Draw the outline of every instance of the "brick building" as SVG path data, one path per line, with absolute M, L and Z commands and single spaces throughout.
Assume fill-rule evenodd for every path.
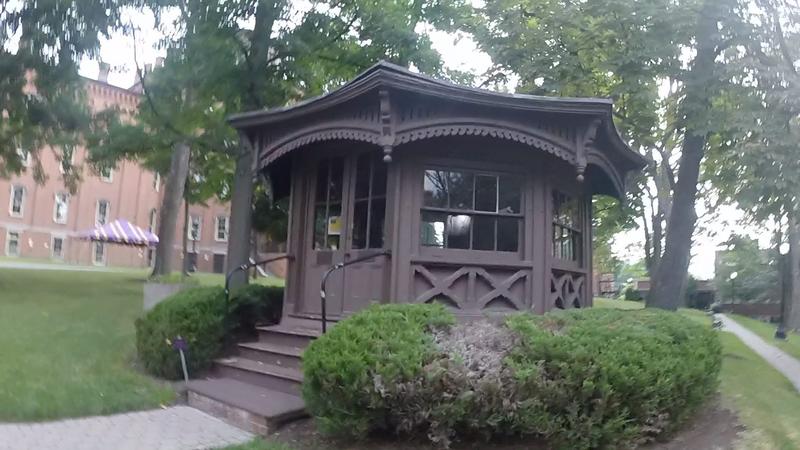
M 43 148 L 39 154 L 47 181 L 38 185 L 29 170 L 9 179 L 0 180 L 0 254 L 12 257 L 48 259 L 74 264 L 88 264 L 125 267 L 147 267 L 152 259 L 152 250 L 89 242 L 78 239 L 79 232 L 116 219 L 124 219 L 143 228 L 157 230 L 158 213 L 163 193 L 163 182 L 158 175 L 131 161 L 122 161 L 112 170 L 97 174 L 83 162 L 88 154 L 85 148 L 79 146 L 73 153 L 70 163 L 82 173 L 80 185 L 74 194 L 70 194 L 63 181 L 64 170 L 61 159 L 51 148 Z M 189 251 L 197 251 L 190 257 L 198 271 L 223 272 L 229 225 L 229 206 L 212 201 L 206 206 L 190 205 Z M 132 114 L 138 106 L 139 94 L 133 89 L 124 89 L 106 83 L 108 71 L 102 68 L 98 80 L 84 79 L 92 111 L 99 111 L 116 105 L 124 114 Z M 183 213 L 179 218 L 175 261 L 182 261 L 181 235 L 183 228 Z

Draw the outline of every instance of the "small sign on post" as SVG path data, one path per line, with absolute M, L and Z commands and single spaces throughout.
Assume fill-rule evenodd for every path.
M 179 335 L 174 339 L 172 343 L 172 347 L 179 352 L 183 374 L 185 383 L 188 383 L 188 373 L 185 356 L 185 352 L 188 348 L 187 344 L 184 338 Z

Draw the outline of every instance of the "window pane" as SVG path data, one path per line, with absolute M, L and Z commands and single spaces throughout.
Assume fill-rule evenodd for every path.
M 387 164 L 383 162 L 379 155 L 374 160 L 372 169 L 373 171 L 372 194 L 374 196 L 382 196 L 386 194 L 387 172 Z
M 319 163 L 317 170 L 316 189 L 315 203 L 325 202 L 327 199 L 327 187 L 329 171 L 329 164 L 328 160 L 324 160 Z
M 475 210 L 482 211 L 493 212 L 497 212 L 497 177 L 495 176 L 478 175 L 475 179 Z
M 329 202 L 339 202 L 342 198 L 343 176 L 343 158 L 336 158 L 331 161 L 330 183 L 329 196 Z
M 327 248 L 335 250 L 340 248 L 340 241 L 342 221 L 341 218 L 341 204 L 331 204 L 329 207 L 329 213 L 327 221 Z
M 504 213 L 520 213 L 521 185 L 521 180 L 519 177 L 509 176 L 499 176 L 499 212 Z
M 446 244 L 446 248 L 465 249 L 470 249 L 470 234 L 472 218 L 468 215 L 451 215 L 448 216 L 448 220 L 446 234 L 447 239 Z
M 364 249 L 367 245 L 367 240 L 368 212 L 369 200 L 360 200 L 355 202 L 353 216 L 353 222 L 352 249 Z
M 473 198 L 474 176 L 472 173 L 458 172 L 449 172 L 448 182 L 449 200 L 449 207 L 453 209 L 473 209 Z
M 424 205 L 430 207 L 436 207 L 447 208 L 447 172 L 435 170 L 426 170 L 424 182 Z
M 384 243 L 384 231 L 385 209 L 385 199 L 372 199 L 370 215 L 369 248 L 382 248 Z
M 446 215 L 442 213 L 423 211 L 421 215 L 420 244 L 425 246 L 444 247 L 445 239 L 444 239 Z
M 327 221 L 326 210 L 326 204 L 321 205 L 317 205 L 315 209 L 314 222 L 314 249 L 321 249 L 325 248 L 326 225 Z
M 476 250 L 495 250 L 495 217 L 474 216 L 473 243 L 472 248 Z
M 356 176 L 355 199 L 362 199 L 369 196 L 369 188 L 371 171 L 370 166 L 372 158 L 368 152 L 359 156 L 357 162 Z
M 518 251 L 519 235 L 519 229 L 520 219 L 514 218 L 504 218 L 502 217 L 497 219 L 497 251 L 515 252 Z

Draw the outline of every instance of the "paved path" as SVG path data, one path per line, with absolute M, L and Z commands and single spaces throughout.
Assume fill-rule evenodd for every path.
M 88 266 L 65 264 L 52 264 L 44 262 L 36 262 L 14 261 L 4 260 L 0 262 L 0 269 L 16 269 L 39 270 L 79 271 L 96 272 L 109 272 L 113 270 L 103 266 Z
M 771 365 L 785 376 L 794 386 L 800 392 L 800 361 L 776 347 L 768 343 L 754 333 L 723 314 L 716 314 L 722 321 L 724 326 L 724 330 L 731 332 L 737 336 L 749 347 L 763 358 Z
M 39 423 L 0 424 L 0 450 L 179 450 L 212 449 L 250 441 L 254 436 L 195 409 L 187 406 L 174 406 L 166 409 Z

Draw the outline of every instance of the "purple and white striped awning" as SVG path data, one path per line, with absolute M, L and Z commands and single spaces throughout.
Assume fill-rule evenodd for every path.
M 153 233 L 130 223 L 123 219 L 119 219 L 104 225 L 98 225 L 93 229 L 81 233 L 81 238 L 95 241 L 134 246 L 154 247 L 158 244 L 159 238 Z

